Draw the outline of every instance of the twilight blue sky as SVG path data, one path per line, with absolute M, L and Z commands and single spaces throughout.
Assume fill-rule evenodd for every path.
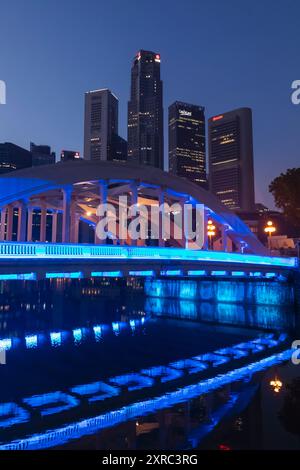
M 300 78 L 300 4 L 299 0 L 272 1 L 268 0 L 75 0 L 0 0 L 0 80 L 5 80 L 7 85 L 7 104 L 0 107 L 0 142 L 10 141 L 28 148 L 30 140 L 40 144 L 49 144 L 59 153 L 62 148 L 83 150 L 83 94 L 90 89 L 109 87 L 120 99 L 120 134 L 126 138 L 127 103 L 129 94 L 131 60 L 138 49 L 149 49 L 162 53 L 162 76 L 164 83 L 165 131 L 165 149 L 167 153 L 167 106 L 176 99 L 206 106 L 207 117 L 241 106 L 248 106 L 253 109 L 256 188 L 256 200 L 272 206 L 272 199 L 268 192 L 267 187 L 272 178 L 287 168 L 300 165 L 300 106 L 291 104 L 291 81 Z

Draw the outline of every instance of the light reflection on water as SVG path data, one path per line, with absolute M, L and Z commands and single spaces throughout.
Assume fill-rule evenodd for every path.
M 182 358 L 213 350 L 230 351 L 231 344 L 246 341 L 252 335 L 264 330 L 294 331 L 295 317 L 291 308 L 292 295 L 288 286 L 281 283 L 280 288 L 273 283 L 252 282 L 248 285 L 232 281 L 203 281 L 200 286 L 196 281 L 181 282 L 177 280 L 157 281 L 146 281 L 147 297 L 143 295 L 143 280 L 106 279 L 84 280 L 50 281 L 35 283 L 0 283 L 0 338 L 4 341 L 12 341 L 8 357 L 8 367 L 0 369 L 1 384 L 5 384 L 0 392 L 0 402 L 17 399 L 18 390 L 27 396 L 45 392 L 44 387 L 49 388 L 49 394 L 71 386 L 78 393 L 77 383 L 92 383 L 108 375 L 114 375 L 117 380 L 124 373 L 133 374 L 141 368 L 150 382 L 160 371 L 158 364 L 165 371 L 165 384 L 182 375 L 177 366 Z M 257 421 L 262 419 L 257 403 L 260 399 L 261 376 L 255 378 L 225 386 L 208 394 L 204 394 L 155 413 L 134 419 L 68 446 L 76 448 L 103 448 L 112 449 L 139 448 L 154 449 L 192 447 L 214 448 L 219 446 L 218 438 L 213 437 L 224 420 L 232 416 L 234 430 L 240 426 L 244 431 L 253 412 Z M 249 441 L 255 446 L 264 446 L 250 431 Z M 21 350 L 22 345 L 26 348 L 32 362 L 28 364 Z M 228 330 L 225 325 L 243 327 L 243 329 Z M 166 368 L 166 364 L 173 364 L 172 369 Z M 144 318 L 153 318 L 148 324 Z M 219 325 L 217 329 L 209 324 Z M 46 349 L 50 340 L 51 348 Z M 19 346 L 14 350 L 14 344 Z

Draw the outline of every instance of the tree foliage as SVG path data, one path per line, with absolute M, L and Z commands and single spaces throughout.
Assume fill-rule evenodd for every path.
M 274 198 L 276 207 L 283 210 L 283 213 L 295 223 L 293 224 L 300 226 L 300 168 L 287 169 L 286 173 L 282 173 L 271 182 L 269 186 L 269 190 L 272 194 Z

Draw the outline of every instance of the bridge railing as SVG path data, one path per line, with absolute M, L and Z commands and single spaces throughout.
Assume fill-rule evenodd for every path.
M 294 268 L 298 266 L 298 262 L 297 258 L 285 258 L 226 252 L 214 251 L 195 250 L 179 248 L 147 247 L 135 247 L 103 245 L 66 244 L 34 243 L 0 242 L 0 259 L 21 259 L 93 259 L 146 260 L 166 260 L 214 262 L 248 264 Z

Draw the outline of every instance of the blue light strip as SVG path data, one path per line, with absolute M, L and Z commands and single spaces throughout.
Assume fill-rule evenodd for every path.
M 132 247 L 118 246 L 96 245 L 72 244 L 29 243 L 7 242 L 0 242 L 0 258 L 3 259 L 102 259 L 133 259 L 146 260 L 150 259 L 195 261 L 210 262 L 236 263 L 294 268 L 298 266 L 298 262 L 297 258 L 286 258 L 226 252 L 214 251 L 195 250 L 179 248 L 149 247 Z
M 211 275 L 214 276 L 225 276 L 227 275 L 227 271 L 219 270 L 215 271 L 211 271 Z
M 246 276 L 246 273 L 243 271 L 232 271 L 232 276 L 241 277 Z
M 163 270 L 159 273 L 163 276 L 182 276 L 182 271 L 180 270 Z
M 183 375 L 182 371 L 178 370 L 176 370 L 173 368 L 165 366 L 155 366 L 148 369 L 145 369 L 141 370 L 141 374 L 147 375 L 153 378 L 159 378 L 160 382 L 164 383 L 175 380 Z
M 83 278 L 83 273 L 81 272 L 68 272 L 70 273 L 65 272 L 59 273 L 54 273 L 50 272 L 45 274 L 46 279 L 79 279 Z
M 31 349 L 36 348 L 38 343 L 38 340 L 37 335 L 32 335 L 30 336 L 25 336 L 25 340 L 26 348 Z
M 204 270 L 189 270 L 187 274 L 189 275 L 187 276 L 203 276 L 207 275 L 207 272 Z
M 4 350 L 8 351 L 9 350 L 12 348 L 12 339 L 10 338 L 6 338 L 8 339 L 1 339 L 0 342 L 0 350 Z
M 42 416 L 53 415 L 70 409 L 76 407 L 79 403 L 78 399 L 68 394 L 58 391 L 45 394 L 33 396 L 28 398 L 23 398 L 23 403 L 24 403 L 35 409 L 36 408 Z M 59 404 L 55 407 L 51 406 L 46 405 L 52 405 L 55 403 Z
M 78 439 L 84 436 L 92 434 L 130 420 L 153 413 L 159 410 L 171 407 L 181 402 L 186 401 L 211 392 L 231 383 L 247 378 L 255 373 L 262 371 L 285 361 L 289 360 L 294 350 L 289 349 L 282 352 L 252 363 L 248 365 L 228 372 L 209 379 L 199 381 L 198 383 L 186 386 L 154 398 L 138 402 L 113 411 L 102 414 L 95 417 L 89 418 L 43 433 L 37 434 L 5 444 L 0 445 L 0 450 L 32 450 L 43 449 L 65 444 L 72 439 Z
M 129 271 L 129 276 L 134 276 L 149 277 L 153 277 L 155 274 L 153 270 L 147 270 L 143 271 Z
M 0 281 L 21 280 L 36 280 L 37 278 L 36 274 L 34 273 L 22 273 L 20 274 L 0 274 Z
M 123 275 L 121 271 L 101 271 L 97 272 L 93 271 L 95 272 L 91 272 L 91 277 L 114 277 L 112 278 L 122 277 L 122 275 Z

